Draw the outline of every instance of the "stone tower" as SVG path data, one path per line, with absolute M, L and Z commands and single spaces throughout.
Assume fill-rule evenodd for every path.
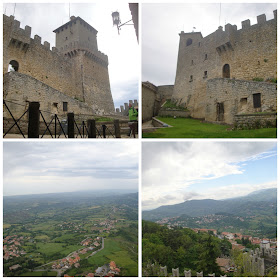
M 72 16 L 69 21 L 55 30 L 56 36 L 56 47 L 60 53 L 72 60 L 74 65 L 73 67 L 76 85 L 79 89 L 79 94 L 75 93 L 75 97 L 93 107 L 93 110 L 101 114 L 110 114 L 114 112 L 114 105 L 111 93 L 108 69 L 108 57 L 104 54 L 98 51 L 97 40 L 97 30 L 95 29 L 81 18 L 79 17 Z

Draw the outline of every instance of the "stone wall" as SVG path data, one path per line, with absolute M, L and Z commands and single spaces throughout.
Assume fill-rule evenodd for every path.
M 157 87 L 152 84 L 148 82 L 143 82 L 142 85 L 142 122 L 144 122 L 152 119 L 152 117 L 156 116 L 159 110 L 160 104 L 160 100 L 159 96 L 157 92 Z
M 200 32 L 184 33 L 183 31 L 179 34 L 180 38 L 176 77 L 172 99 L 177 102 L 177 105 L 187 107 L 191 112 L 192 117 L 199 118 L 205 118 L 207 114 L 205 110 L 207 94 L 206 96 L 207 83 L 210 79 L 219 78 L 228 78 L 242 80 L 251 80 L 255 78 L 263 78 L 264 80 L 277 77 L 277 11 L 274 11 L 274 19 L 267 21 L 265 15 L 261 15 L 257 17 L 258 24 L 250 26 L 250 20 L 242 21 L 242 29 L 238 30 L 235 25 L 227 24 L 224 31 L 221 26 L 213 33 L 204 38 Z
M 168 100 L 166 99 L 171 99 L 173 94 L 174 85 L 162 85 L 157 87 L 157 91 L 160 96 L 161 100 L 163 99 Z
M 264 128 L 269 127 L 277 127 L 277 113 L 264 113 L 262 114 L 253 114 L 235 115 L 234 118 L 234 124 L 237 129 L 255 128 L 259 128 L 264 127 Z
M 5 74 L 4 75 L 4 100 L 7 100 L 7 104 L 15 118 L 19 118 L 28 108 L 30 102 L 40 102 L 40 110 L 44 111 L 44 117 L 49 121 L 54 114 L 59 114 L 62 118 L 67 118 L 67 113 L 73 112 L 77 115 L 81 114 L 88 115 L 93 115 L 93 110 L 85 103 L 72 98 L 49 86 L 34 78 L 24 74 L 16 72 L 10 72 Z M 9 114 L 4 107 L 3 117 L 9 117 Z M 67 110 L 63 110 L 63 102 L 67 102 Z M 14 102 L 10 104 L 8 101 Z M 27 116 L 23 117 L 27 120 Z
M 277 108 L 277 85 L 274 83 L 257 82 L 240 80 L 221 78 L 212 79 L 207 81 L 207 92 L 205 100 L 206 105 L 205 116 L 206 121 L 219 121 L 230 124 L 234 123 L 235 114 L 247 114 L 261 112 L 276 112 Z M 255 108 L 254 103 L 254 94 L 260 94 L 260 106 Z M 222 105 L 223 109 L 217 107 Z
M 161 108 L 158 115 L 162 117 L 180 117 L 185 118 L 190 117 L 190 112 L 188 111 L 177 110 L 171 109 Z
M 70 40 L 69 44 L 61 46 L 59 48 L 53 47 L 51 51 L 49 42 L 41 43 L 41 37 L 36 35 L 31 39 L 31 27 L 25 25 L 25 29 L 20 28 L 20 22 L 15 20 L 13 16 L 8 17 L 4 15 L 3 22 L 3 73 L 7 73 L 10 61 L 16 61 L 19 65 L 18 72 L 32 77 L 50 87 L 72 98 L 76 98 L 91 107 L 93 114 L 114 114 L 114 106 L 110 88 L 108 69 L 108 57 L 97 50 L 97 44 L 92 47 L 88 45 L 80 38 L 81 41 Z M 52 102 L 52 95 L 47 98 Z M 79 30 L 86 27 L 82 26 Z

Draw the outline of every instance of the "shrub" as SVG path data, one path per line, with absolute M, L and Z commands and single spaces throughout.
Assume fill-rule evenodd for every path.
M 272 122 L 268 120 L 266 120 L 265 123 L 265 127 L 268 128 L 272 127 Z
M 263 82 L 265 80 L 263 78 L 258 77 L 251 79 L 254 81 Z
M 163 106 L 163 108 L 170 109 L 176 109 L 186 111 L 188 111 L 187 108 L 180 106 L 178 106 L 169 99 L 167 100 L 166 101 L 166 102 Z
M 261 128 L 261 124 L 260 120 L 256 120 L 254 124 L 255 128 L 257 129 Z
M 272 83 L 277 83 L 277 78 L 269 78 L 264 81 Z

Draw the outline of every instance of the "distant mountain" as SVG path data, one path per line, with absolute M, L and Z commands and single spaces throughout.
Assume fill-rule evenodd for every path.
M 107 190 L 102 191 L 92 191 L 70 192 L 61 193 L 39 194 L 28 195 L 14 196 L 4 196 L 3 201 L 4 214 L 11 212 L 19 211 L 25 208 L 32 208 L 41 207 L 49 208 L 53 207 L 57 208 L 74 207 L 74 208 L 88 206 L 92 205 L 117 204 L 125 204 L 137 207 L 138 203 L 138 192 L 128 193 L 124 193 L 124 191 L 119 191 L 115 190 L 111 192 Z
M 256 191 L 253 192 L 245 196 L 241 197 L 234 198 L 230 199 L 230 200 L 255 201 L 263 201 L 272 202 L 276 202 L 277 198 L 277 189 L 275 188 L 272 188 L 268 189 L 264 189 Z
M 203 199 L 205 200 L 192 200 L 188 201 L 178 204 L 174 205 L 162 206 L 156 209 L 149 211 L 143 211 L 142 217 L 145 220 L 155 221 L 165 217 L 174 217 L 183 215 L 187 215 L 193 217 L 203 216 L 211 214 L 215 214 L 221 212 L 237 215 L 243 216 L 264 215 L 276 215 L 277 204 L 277 192 L 276 188 L 272 188 L 250 193 L 249 195 L 241 197 L 223 200 Z

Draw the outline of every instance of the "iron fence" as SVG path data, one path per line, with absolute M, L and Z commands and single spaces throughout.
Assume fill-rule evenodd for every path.
M 9 128 L 5 127 L 4 128 L 5 133 L 3 137 L 7 136 L 16 125 L 23 138 L 43 138 L 47 136 L 47 133 L 52 138 L 60 138 L 61 136 L 65 138 L 107 138 L 111 137 L 116 138 L 121 138 L 119 119 L 116 119 L 112 122 L 108 122 L 108 124 L 96 125 L 96 122 L 93 118 L 86 121 L 77 122 L 74 117 L 74 113 L 67 113 L 67 120 L 64 116 L 60 116 L 47 111 L 39 110 L 40 106 L 39 102 L 29 102 L 29 107 L 17 120 L 12 113 L 7 103 L 11 102 L 12 103 L 19 106 L 27 106 L 10 101 L 4 100 L 3 103 L 4 107 L 12 118 L 12 124 Z M 27 135 L 24 133 L 22 128 L 19 123 L 27 114 L 27 122 L 28 130 Z M 50 120 L 47 121 L 46 113 L 50 115 Z M 41 127 L 41 133 L 39 132 Z

